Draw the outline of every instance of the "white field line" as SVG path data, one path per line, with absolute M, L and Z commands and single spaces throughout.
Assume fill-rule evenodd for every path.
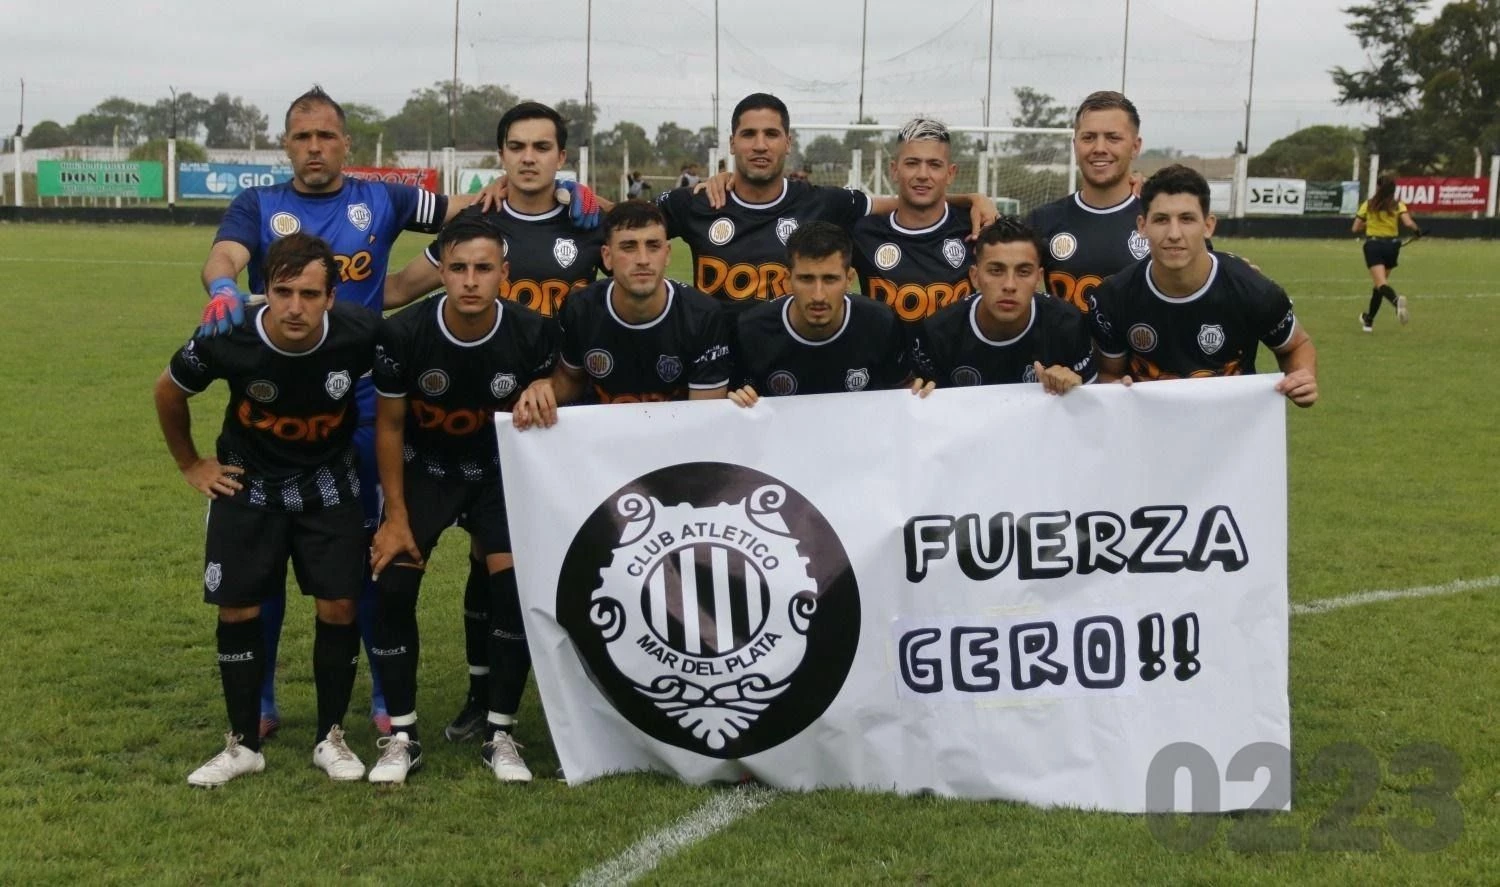
M 657 867 L 662 861 L 720 831 L 738 819 L 768 804 L 778 792 L 758 786 L 745 786 L 736 789 L 719 792 L 701 807 L 661 830 L 645 836 L 616 857 L 580 875 L 573 884 L 581 886 L 628 884 Z
M 759 809 L 772 801 L 779 792 L 764 787 L 746 786 L 718 794 L 698 809 L 663 829 L 642 838 L 616 857 L 582 874 L 574 883 L 581 886 L 628 884 L 651 871 L 664 860 L 720 831 L 738 819 Z M 1310 615 L 1386 601 L 1445 596 L 1500 587 L 1500 575 L 1456 581 L 1436 585 L 1392 590 L 1371 590 L 1290 605 L 1291 615 Z
M 1374 590 L 1358 592 L 1342 596 L 1320 599 L 1292 605 L 1290 611 L 1292 615 L 1310 615 L 1346 608 L 1387 601 L 1451 595 L 1500 587 L 1500 575 L 1475 579 L 1457 580 L 1437 585 L 1393 590 Z

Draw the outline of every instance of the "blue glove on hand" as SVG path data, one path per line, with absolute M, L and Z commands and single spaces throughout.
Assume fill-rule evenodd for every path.
M 572 180 L 556 180 L 558 202 L 568 206 L 569 216 L 576 227 L 585 230 L 595 229 L 601 224 L 602 216 L 597 196 L 593 190 L 580 182 Z
M 226 334 L 244 322 L 246 305 L 249 297 L 239 289 L 233 278 L 218 278 L 211 282 L 209 288 L 210 300 L 204 310 L 196 336 L 200 338 Z

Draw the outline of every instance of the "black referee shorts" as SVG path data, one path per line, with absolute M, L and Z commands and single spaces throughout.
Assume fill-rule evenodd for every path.
M 303 594 L 326 600 L 357 599 L 366 579 L 369 544 L 362 508 L 357 501 L 310 512 L 284 512 L 240 505 L 221 498 L 210 503 L 205 546 L 204 602 L 215 606 L 244 607 L 257 606 L 266 598 L 284 592 L 289 558 Z
M 1363 245 L 1364 256 L 1367 267 L 1372 267 L 1380 265 L 1390 269 L 1397 267 L 1400 248 L 1401 244 L 1399 238 L 1367 238 Z
M 405 497 L 411 533 L 425 560 L 431 553 L 445 528 L 456 524 L 475 538 L 484 554 L 510 553 L 511 547 L 502 488 L 499 480 L 475 481 L 435 478 L 418 470 L 408 470 L 405 475 Z

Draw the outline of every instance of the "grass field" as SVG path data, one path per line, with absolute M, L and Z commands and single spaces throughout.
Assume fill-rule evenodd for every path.
M 456 710 L 464 691 L 458 596 L 465 562 L 457 539 L 442 545 L 422 599 L 427 769 L 399 790 L 330 784 L 309 765 L 313 716 L 308 603 L 293 601 L 282 657 L 283 734 L 267 746 L 268 772 L 211 793 L 189 789 L 184 775 L 218 748 L 223 721 L 210 609 L 199 601 L 204 503 L 180 478 L 162 446 L 149 394 L 154 379 L 195 323 L 203 298 L 195 281 L 211 229 L 0 224 L 0 373 L 7 391 L 0 414 L 0 820 L 0 883 L 495 883 L 566 884 L 598 870 L 642 838 L 742 789 L 685 787 L 658 776 L 619 776 L 572 789 L 551 780 L 500 787 L 480 765 L 477 746 L 445 744 L 433 728 Z M 1206 817 L 1199 822 L 844 792 L 745 795 L 752 812 L 647 871 L 644 883 L 1001 883 L 1073 880 L 1082 883 L 1495 883 L 1500 847 L 1500 408 L 1496 362 L 1500 317 L 1500 250 L 1495 243 L 1425 241 L 1405 253 L 1393 283 L 1412 300 L 1413 323 L 1401 328 L 1388 308 L 1371 335 L 1355 322 L 1370 289 L 1354 242 L 1243 241 L 1221 245 L 1249 256 L 1290 291 L 1320 353 L 1321 403 L 1289 416 L 1292 601 L 1302 604 L 1373 589 L 1402 589 L 1479 579 L 1467 591 L 1292 616 L 1291 683 L 1296 790 L 1294 812 L 1267 817 Z M 549 773 L 558 765 L 533 692 L 517 731 L 534 772 Z M 195 401 L 196 439 L 209 447 L 223 404 L 222 386 Z M 350 717 L 351 744 L 370 763 L 375 736 L 367 720 Z M 416 254 L 424 239 L 408 234 L 397 248 L 398 262 Z M 1450 760 L 1462 767 L 1451 788 L 1442 783 Z M 1196 850 L 1181 829 L 1207 828 Z M 686 250 L 679 247 L 675 276 L 686 277 Z

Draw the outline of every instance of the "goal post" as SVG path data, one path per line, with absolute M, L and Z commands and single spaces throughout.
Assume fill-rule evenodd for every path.
M 1076 189 L 1077 171 L 1073 161 L 1071 128 L 1049 128 L 949 126 L 950 148 L 959 171 L 950 187 L 951 193 L 980 192 L 994 198 L 1002 213 L 1024 215 L 1036 207 L 1069 194 Z M 877 196 L 893 195 L 896 189 L 888 170 L 898 145 L 896 137 L 903 124 L 857 124 L 813 123 L 793 125 L 794 152 L 787 171 L 805 171 L 812 183 L 859 188 Z

